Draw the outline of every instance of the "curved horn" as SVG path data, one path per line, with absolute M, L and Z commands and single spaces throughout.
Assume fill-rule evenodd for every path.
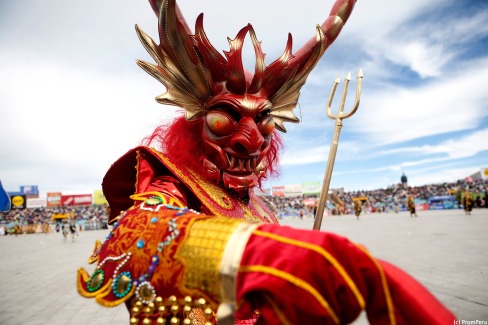
M 293 113 L 293 109 L 297 105 L 301 87 L 304 85 L 309 74 L 313 69 L 326 50 L 333 42 L 336 39 L 350 15 L 354 7 L 356 0 L 337 0 L 331 10 L 328 18 L 324 21 L 322 25 L 317 25 L 315 38 L 310 39 L 296 54 L 290 56 L 291 46 L 291 36 L 289 39 L 284 55 L 267 67 L 266 75 L 268 72 L 274 77 L 266 79 L 263 85 L 267 92 L 273 105 L 271 110 L 271 114 L 274 118 L 276 125 L 280 131 L 286 132 L 282 122 L 300 122 Z M 279 77 L 273 72 L 278 66 L 282 67 L 282 72 Z
M 328 47 L 333 43 L 340 33 L 340 32 L 347 21 L 354 7 L 356 0 L 337 0 L 331 10 L 329 15 L 320 27 L 324 35 L 324 39 L 322 40 L 323 50 L 322 55 Z M 300 61 L 310 53 L 317 44 L 317 38 L 313 37 L 299 50 L 294 54 L 295 58 L 291 60 L 290 64 L 293 65 L 295 61 Z

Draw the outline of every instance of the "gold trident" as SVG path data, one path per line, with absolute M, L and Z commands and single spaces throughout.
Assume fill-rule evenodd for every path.
M 331 113 L 331 105 L 337 86 L 340 81 L 340 77 L 337 77 L 334 83 L 326 109 L 327 115 L 330 119 L 336 119 L 335 128 L 328 159 L 326 172 L 325 174 L 314 223 L 313 230 L 320 230 L 325 206 L 327 199 L 330 182 L 339 141 L 340 132 L 343 125 L 342 120 L 351 117 L 357 110 L 359 106 L 361 90 L 361 84 L 363 76 L 361 68 L 358 73 L 357 79 L 356 96 L 354 105 L 352 109 L 348 114 L 344 114 L 344 107 L 347 94 L 347 90 L 351 77 L 350 71 L 345 79 L 343 92 L 340 105 L 339 111 L 336 116 Z

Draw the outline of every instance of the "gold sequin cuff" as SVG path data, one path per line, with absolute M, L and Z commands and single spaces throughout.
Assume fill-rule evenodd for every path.
M 199 290 L 205 296 L 217 302 L 221 301 L 220 277 L 219 273 L 222 260 L 229 240 L 240 224 L 246 221 L 227 218 L 214 217 L 209 219 L 198 220 L 194 222 L 178 254 L 178 258 L 182 260 L 186 267 L 186 270 L 183 283 L 186 288 Z

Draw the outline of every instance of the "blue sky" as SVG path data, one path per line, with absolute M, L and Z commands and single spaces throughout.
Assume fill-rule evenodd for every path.
M 403 172 L 408 176 L 410 185 L 449 182 L 468 176 L 488 166 L 488 2 L 481 1 L 431 0 L 393 1 L 357 1 L 354 12 L 338 39 L 328 50 L 302 89 L 299 104 L 295 110 L 302 123 L 285 125 L 288 131 L 283 137 L 285 146 L 280 178 L 267 181 L 266 186 L 322 181 L 335 123 L 325 116 L 325 107 L 334 79 L 352 73 L 346 111 L 352 104 L 357 72 L 361 68 L 364 74 L 361 104 L 356 114 L 344 122 L 330 187 L 351 190 L 384 188 L 399 181 Z M 41 192 L 89 193 L 99 188 L 105 172 L 118 157 L 134 146 L 158 124 L 174 116 L 176 109 L 157 104 L 154 100 L 165 88 L 135 65 L 135 59 L 152 61 L 138 40 L 134 30 L 136 22 L 147 33 L 157 40 L 157 21 L 147 1 L 112 0 L 104 1 L 19 0 L 0 3 L 0 176 L 5 190 L 15 191 L 22 185 L 38 185 Z M 273 61 L 283 52 L 288 31 L 293 34 L 295 52 L 314 34 L 316 25 L 326 18 L 334 2 L 323 0 L 309 0 L 296 9 L 296 1 L 196 1 L 180 0 L 179 5 L 191 28 L 198 14 L 205 12 L 204 26 L 210 40 L 218 50 L 228 50 L 227 37 L 233 38 L 247 22 L 253 25 L 265 53 L 267 64 Z M 247 38 L 246 67 L 253 69 L 252 48 Z M 336 93 L 332 111 L 337 110 L 342 88 L 342 81 Z

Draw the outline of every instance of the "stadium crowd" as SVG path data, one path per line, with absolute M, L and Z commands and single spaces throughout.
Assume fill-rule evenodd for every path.
M 330 195 L 328 200 L 339 204 L 331 205 L 328 204 L 328 209 L 331 214 L 354 214 L 354 209 L 353 198 L 365 198 L 363 209 L 369 212 L 385 212 L 406 210 L 408 197 L 413 196 L 417 202 L 426 201 L 431 197 L 440 196 L 454 195 L 456 201 L 461 205 L 461 195 L 466 189 L 475 197 L 474 208 L 488 208 L 488 180 L 474 180 L 468 181 L 464 179 L 453 183 L 434 184 L 411 187 L 405 184 L 399 183 L 391 186 L 385 189 L 353 191 L 346 192 L 341 190 L 332 190 L 332 195 Z M 301 197 L 279 197 L 269 196 L 267 202 L 275 210 L 277 215 L 282 217 L 287 216 L 310 217 L 315 215 L 315 210 L 313 205 L 309 205 L 309 201 L 318 200 L 318 195 L 311 195 L 305 200 Z M 342 204 L 341 211 L 336 208 Z
M 354 214 L 353 198 L 365 198 L 363 208 L 368 212 L 385 212 L 405 210 L 407 203 L 408 197 L 412 196 L 418 201 L 427 201 L 430 197 L 439 196 L 453 195 L 460 205 L 462 192 L 468 190 L 474 196 L 474 208 L 488 208 L 488 180 L 460 180 L 454 183 L 433 184 L 421 186 L 411 187 L 401 183 L 393 185 L 385 189 L 353 191 L 346 192 L 341 190 L 334 190 L 328 201 L 327 212 L 331 214 Z M 79 226 L 85 230 L 100 229 L 107 228 L 107 206 L 103 205 L 86 206 L 29 208 L 21 210 L 11 210 L 7 212 L 0 212 L 0 226 L 7 227 L 14 225 L 24 225 L 49 224 L 54 225 L 66 219 L 74 220 Z M 318 195 L 288 197 L 266 196 L 262 198 L 274 211 L 278 218 L 289 217 L 313 217 L 316 211 L 313 203 L 318 201 Z
M 74 221 L 81 229 L 91 230 L 96 229 L 102 229 L 107 228 L 108 217 L 106 212 L 107 206 L 103 205 L 86 205 L 84 206 L 62 207 L 49 207 L 18 209 L 13 209 L 7 212 L 0 212 L 0 226 L 8 228 L 14 227 L 19 225 L 23 226 L 42 225 L 49 224 L 53 226 L 59 223 L 70 221 Z

